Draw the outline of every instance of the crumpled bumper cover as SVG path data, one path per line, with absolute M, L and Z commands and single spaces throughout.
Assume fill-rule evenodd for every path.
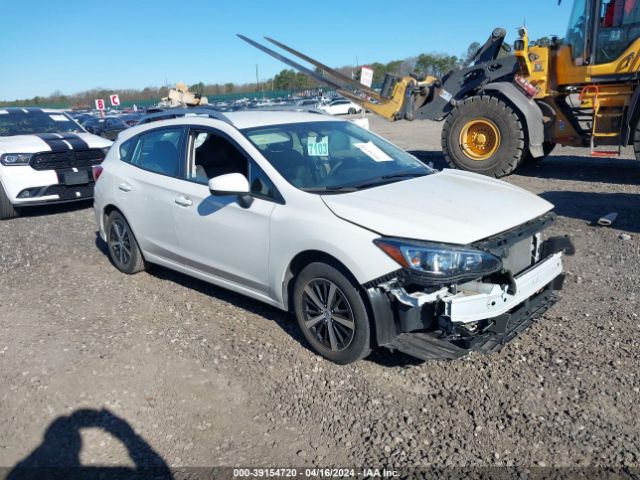
M 575 250 L 568 237 L 551 237 L 543 246 L 544 259 L 514 277 L 508 286 L 493 283 L 471 282 L 457 286 L 459 291 L 452 293 L 447 288 L 428 294 L 417 292 L 400 296 L 397 289 L 384 290 L 372 286 L 367 289 L 375 321 L 375 332 L 378 345 L 405 353 L 424 360 L 458 358 L 472 351 L 494 353 L 542 316 L 557 300 L 555 291 L 561 289 L 564 281 L 562 259 L 563 253 L 573 255 Z
M 476 351 L 487 354 L 496 352 L 537 320 L 557 301 L 557 297 L 552 288 L 549 287 L 526 301 L 515 310 L 498 318 L 494 324 L 486 331 L 474 337 L 453 342 L 439 337 L 440 333 L 422 333 L 416 332 L 400 334 L 391 342 L 384 346 L 390 349 L 399 351 L 424 360 L 447 359 L 454 359 L 462 357 L 472 351 Z

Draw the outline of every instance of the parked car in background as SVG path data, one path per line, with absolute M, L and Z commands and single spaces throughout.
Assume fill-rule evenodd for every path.
M 114 140 L 121 131 L 125 130 L 130 127 L 121 119 L 117 117 L 107 117 L 103 118 L 95 117 L 85 121 L 84 128 L 89 132 L 107 139 Z
M 127 275 L 142 271 L 148 263 L 159 264 L 295 313 L 301 332 L 315 351 L 341 365 L 365 357 L 375 347 L 384 346 L 424 358 L 457 358 L 472 350 L 494 352 L 538 318 L 555 300 L 553 291 L 562 285 L 562 251 L 571 247 L 564 238 L 543 239 L 543 231 L 553 222 L 552 205 L 534 194 L 500 181 L 457 170 L 437 172 L 386 140 L 348 121 L 311 113 L 266 111 L 208 112 L 208 116 L 187 116 L 147 123 L 122 133 L 95 174 L 97 180 L 94 206 L 99 235 L 106 242 L 113 265 Z
M 143 114 L 141 113 L 129 113 L 125 114 L 119 116 L 120 119 L 130 127 L 133 126 L 137 125 L 140 120 L 143 116 Z
M 325 105 L 320 106 L 319 108 L 327 113 L 332 115 L 351 114 L 359 113 L 362 109 L 362 107 L 346 99 L 336 99 Z
M 92 167 L 101 163 L 112 142 L 87 132 L 63 111 L 35 108 L 0 108 L 0 219 L 6 219 L 18 216 L 22 207 L 51 203 L 65 202 L 89 199 L 93 197 L 94 180 L 92 174 Z
M 303 99 L 298 101 L 297 101 L 295 105 L 301 107 L 305 107 L 312 108 L 317 107 L 319 103 L 319 99 Z

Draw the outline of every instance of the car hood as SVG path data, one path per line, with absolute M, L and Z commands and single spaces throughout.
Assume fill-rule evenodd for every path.
M 17 135 L 13 136 L 0 136 L 0 153 L 34 153 L 52 151 L 52 147 L 44 140 L 36 135 Z M 61 133 L 60 136 L 72 136 L 77 137 L 85 142 L 89 148 L 101 148 L 110 147 L 113 142 L 93 134 L 84 133 Z M 71 141 L 70 145 L 74 145 L 76 143 Z
M 455 170 L 444 170 L 439 173 L 393 183 L 351 193 L 322 196 L 323 201 L 336 216 L 384 236 L 388 236 L 464 245 L 489 237 L 519 225 L 551 210 L 553 205 L 540 197 L 508 183 L 472 173 Z

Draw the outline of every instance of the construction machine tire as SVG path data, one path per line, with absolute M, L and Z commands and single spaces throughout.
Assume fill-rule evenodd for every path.
M 633 139 L 633 147 L 635 158 L 640 161 L 640 121 L 639 119 L 636 123 Z
M 514 108 L 498 97 L 483 95 L 468 98 L 456 106 L 447 117 L 444 123 L 441 139 L 444 156 L 450 167 L 498 178 L 508 175 L 514 171 L 525 155 L 525 134 L 523 125 Z
M 528 149 L 526 149 L 526 152 L 521 161 L 521 164 L 534 164 L 543 160 L 552 152 L 556 145 L 556 143 L 549 141 L 544 141 L 542 145 L 543 151 L 543 156 L 539 157 L 533 157 Z

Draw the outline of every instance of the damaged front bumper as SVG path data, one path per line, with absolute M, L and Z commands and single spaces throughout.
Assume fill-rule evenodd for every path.
M 562 260 L 563 252 L 573 254 L 573 247 L 567 237 L 555 237 L 547 240 L 541 249 L 545 257 L 514 276 L 507 272 L 498 282 L 487 279 L 446 286 L 431 290 L 419 289 L 409 293 L 400 282 L 392 280 L 367 289 L 375 320 L 375 333 L 378 345 L 403 352 L 421 359 L 456 359 L 472 351 L 487 353 L 495 352 L 534 322 L 558 299 L 554 292 L 561 289 L 564 280 Z

